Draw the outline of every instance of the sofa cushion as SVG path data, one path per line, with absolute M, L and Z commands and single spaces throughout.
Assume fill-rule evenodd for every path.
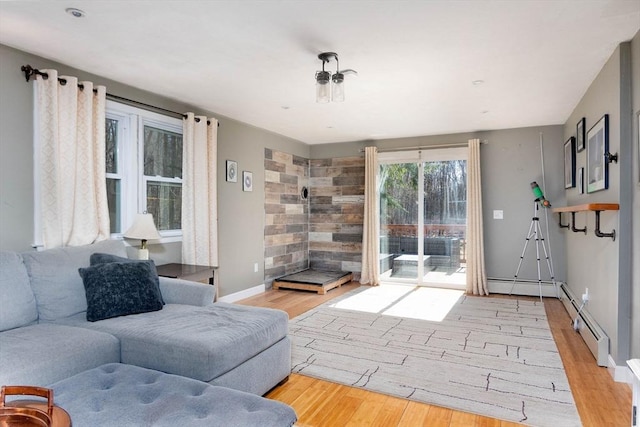
M 96 252 L 109 253 L 121 256 L 126 256 L 126 250 L 122 241 L 112 240 L 106 240 L 90 245 L 52 249 L 39 252 L 33 252 L 23 253 L 22 256 L 30 278 L 32 288 L 35 295 L 40 321 L 52 321 L 86 311 L 87 305 L 84 286 L 81 278 L 78 273 L 78 268 L 90 266 L 89 259 L 91 254 Z
M 159 284 L 159 278 L 157 272 L 156 266 L 153 260 L 136 260 L 105 253 L 95 253 L 90 256 L 90 264 L 91 266 L 108 263 L 117 262 L 140 263 L 145 263 L 149 264 L 152 271 L 152 275 L 155 282 L 155 286 L 158 297 L 162 302 L 163 304 L 165 303 L 163 299 Z
M 72 418 L 74 427 L 113 426 L 152 426 L 261 427 L 291 427 L 297 418 L 293 409 L 283 403 L 227 388 L 212 386 L 196 380 L 124 364 L 109 364 L 79 374 L 52 385 L 56 403 L 67 410 Z
M 112 262 L 79 269 L 79 273 L 83 280 L 88 305 L 86 315 L 87 320 L 91 322 L 119 316 L 142 313 L 161 310 L 163 306 L 160 296 L 157 281 L 157 274 L 149 263 Z
M 90 328 L 110 333 L 119 338 L 121 345 L 121 362 L 158 370 L 173 374 L 185 376 L 207 382 L 227 372 L 271 346 L 286 336 L 288 332 L 288 314 L 280 310 L 252 307 L 223 303 L 216 303 L 209 306 L 201 307 L 173 304 L 168 304 L 160 311 L 108 319 L 96 322 L 86 322 L 79 316 L 62 320 L 66 323 Z
M 31 288 L 26 268 L 20 255 L 14 252 L 4 251 L 0 251 L 0 331 L 2 331 L 23 326 L 28 325 L 37 321 L 38 316 L 35 297 Z
M 88 329 L 52 324 L 36 324 L 1 332 L 0 337 L 0 385 L 30 385 L 45 386 L 75 374 L 101 365 L 106 363 L 119 362 L 120 358 L 119 340 L 110 334 Z

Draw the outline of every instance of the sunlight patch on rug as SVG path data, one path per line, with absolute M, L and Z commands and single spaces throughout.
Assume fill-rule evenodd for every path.
M 463 291 L 447 289 L 393 285 L 383 285 L 369 288 L 333 303 L 329 303 L 329 307 L 340 309 L 359 311 L 384 315 L 426 320 L 439 322 L 443 320 L 452 308 L 464 294 Z
M 440 292 L 431 293 L 405 286 L 393 286 L 399 289 L 359 288 L 292 319 L 290 323 L 290 336 L 292 340 L 292 372 L 418 401 L 515 422 L 538 426 L 580 426 L 580 421 L 559 354 L 548 325 L 543 305 L 537 301 L 464 296 Z M 439 311 L 435 321 L 421 320 L 413 317 L 433 310 Z M 387 291 L 389 300 L 384 301 L 379 297 Z M 445 304 L 454 304 L 445 310 Z

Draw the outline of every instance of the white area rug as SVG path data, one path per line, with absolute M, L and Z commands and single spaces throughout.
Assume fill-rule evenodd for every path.
M 396 396 L 505 420 L 537 426 L 581 426 L 580 421 L 559 354 L 548 325 L 542 303 L 512 299 L 467 297 L 458 291 L 400 286 L 360 287 L 291 320 L 290 333 L 292 340 L 292 372 Z

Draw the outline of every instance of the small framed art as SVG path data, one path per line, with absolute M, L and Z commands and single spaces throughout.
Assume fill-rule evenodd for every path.
M 253 188 L 252 172 L 247 171 L 243 171 L 243 191 L 247 192 L 251 192 Z
M 580 152 L 584 150 L 585 148 L 585 125 L 586 121 L 584 117 L 579 120 L 576 126 L 576 152 Z
M 576 139 L 572 136 L 565 142 L 564 147 L 564 159 L 565 181 L 565 188 L 571 188 L 575 187 L 576 183 L 576 158 L 575 153 Z
M 229 182 L 237 182 L 238 173 L 237 170 L 238 169 L 237 162 L 232 160 L 227 160 L 226 163 L 226 181 Z
M 608 114 L 605 114 L 587 133 L 587 192 L 591 193 L 602 190 L 607 189 L 609 185 L 608 178 L 608 164 L 604 154 L 609 152 L 608 125 Z

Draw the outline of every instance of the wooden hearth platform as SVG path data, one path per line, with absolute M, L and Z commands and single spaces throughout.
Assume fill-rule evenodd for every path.
M 321 271 L 312 269 L 308 269 L 303 271 L 282 277 L 273 281 L 273 289 L 278 289 L 282 288 L 291 289 L 313 291 L 323 295 L 329 290 L 340 286 L 351 281 L 354 275 L 350 272 L 341 272 Z

